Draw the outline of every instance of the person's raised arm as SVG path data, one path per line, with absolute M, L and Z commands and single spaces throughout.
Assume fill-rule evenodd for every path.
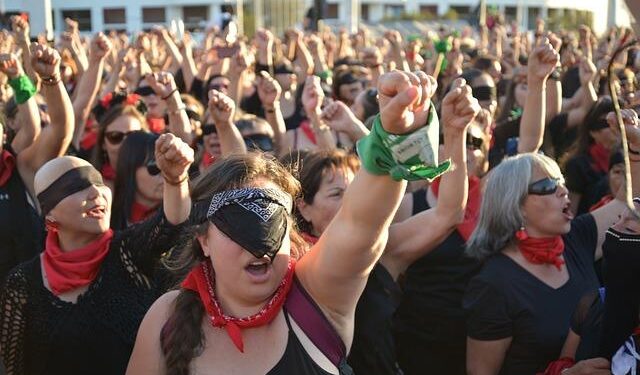
M 165 101 L 167 106 L 167 112 L 169 116 L 169 131 L 188 144 L 192 143 L 192 128 L 186 111 L 186 107 L 183 102 L 173 76 L 170 72 L 158 72 L 146 76 L 147 81 L 158 97 Z
M 559 56 L 547 39 L 543 38 L 541 42 L 532 52 L 529 58 L 527 69 L 527 95 L 520 124 L 520 133 L 518 145 L 518 153 L 535 152 L 541 147 L 543 140 L 545 125 L 545 110 L 546 86 L 547 78 L 555 68 L 559 59 Z
M 390 52 L 392 59 L 395 63 L 397 69 L 405 71 L 409 71 L 409 65 L 406 59 L 405 51 L 402 47 L 402 37 L 399 31 L 395 30 L 390 30 L 385 33 L 385 38 L 389 41 L 390 47 Z
M 256 58 L 258 66 L 266 68 L 268 74 L 273 74 L 273 51 L 274 37 L 272 33 L 268 30 L 263 29 L 259 29 L 256 33 L 255 37 L 257 48 L 256 54 Z
M 154 34 L 158 36 L 159 40 L 163 42 L 168 52 L 168 55 L 172 58 L 171 69 L 171 73 L 174 74 L 176 73 L 182 64 L 183 58 L 178 47 L 166 28 L 158 26 L 152 30 Z
M 353 316 L 358 299 L 366 283 L 368 276 L 386 245 L 388 228 L 399 205 L 407 183 L 392 179 L 388 174 L 376 174 L 381 172 L 371 172 L 362 167 L 345 193 L 341 208 L 318 241 L 298 263 L 296 273 L 305 288 L 325 313 L 348 347 L 353 333 Z M 406 134 L 422 128 L 430 118 L 430 100 L 435 90 L 435 82 L 422 72 L 415 74 L 395 71 L 381 77 L 379 87 L 381 111 L 379 121 L 387 134 Z M 375 145 L 359 155 L 370 160 L 378 157 L 371 152 Z
M 27 94 L 28 89 L 24 93 L 17 95 L 14 90 L 14 95 L 18 104 L 17 125 L 18 126 L 17 133 L 11 143 L 11 147 L 17 155 L 34 143 L 40 133 L 41 127 L 41 120 L 38 107 L 33 93 L 26 101 L 22 102 L 26 96 L 18 101 L 18 97 Z M 20 89 L 25 90 L 24 84 L 20 84 L 22 80 L 28 80 L 32 83 L 30 87 L 35 91 L 35 85 L 25 73 L 22 68 L 22 64 L 20 63 L 15 55 L 3 54 L 0 57 L 0 71 L 8 77 L 10 84 L 18 84 L 23 87 Z
M 163 134 L 157 140 L 155 146 L 155 159 L 164 179 L 163 192 L 163 208 L 165 216 L 170 224 L 177 225 L 183 223 L 188 219 L 191 209 L 191 201 L 189 191 L 188 171 L 190 166 L 194 160 L 194 153 L 192 148 L 187 144 L 172 134 Z
M 562 87 L 559 76 L 552 79 L 548 79 L 546 87 L 546 95 L 545 118 L 545 125 L 548 125 L 551 120 L 562 110 Z M 562 43 L 561 39 L 553 33 L 548 33 L 548 38 L 555 51 L 559 53 Z M 559 58 L 555 69 L 561 67 Z
M 235 103 L 231 98 L 216 90 L 209 91 L 209 100 L 208 105 L 209 111 L 217 132 L 219 139 L 222 157 L 233 153 L 242 154 L 247 152 L 245 143 L 239 131 L 234 123 Z
M 185 92 L 190 92 L 195 75 L 196 77 L 197 71 L 196 64 L 193 56 L 192 39 L 190 33 L 184 33 L 182 42 L 180 48 L 180 52 L 182 56 L 182 65 L 181 65 L 183 77 L 185 85 Z
M 116 55 L 115 60 L 113 64 L 109 73 L 109 77 L 107 81 L 99 94 L 99 97 L 103 97 L 111 92 L 117 91 L 119 83 L 124 77 L 126 66 L 126 61 L 131 58 L 131 50 L 123 48 Z
M 91 43 L 88 68 L 80 79 L 77 89 L 77 93 L 73 101 L 73 107 L 75 124 L 75 128 L 72 143 L 73 146 L 77 151 L 80 147 L 80 143 L 86 122 L 89 116 L 92 105 L 99 90 L 102 80 L 102 76 L 104 69 L 104 60 L 112 47 L 109 39 L 102 33 L 98 33 L 94 38 Z
M 466 137 L 468 127 L 480 111 L 480 107 L 477 100 L 472 96 L 471 89 L 463 79 L 457 79 L 453 84 L 451 91 L 446 95 L 442 103 L 441 109 L 444 138 L 444 159 L 451 159 L 453 170 L 445 174 L 441 178 L 440 192 L 436 206 L 402 222 L 394 224 L 390 227 L 388 244 L 380 261 L 391 275 L 395 279 L 415 261 L 438 246 L 454 229 L 456 225 L 462 222 L 467 201 L 468 189 Z
M 298 76 L 298 82 L 302 82 L 306 77 L 312 74 L 314 70 L 313 61 L 313 57 L 303 41 L 303 35 L 301 31 L 295 30 L 289 30 L 290 38 L 293 39 L 296 52 L 295 56 L 295 60 L 293 62 L 297 69 L 295 69 Z
M 351 142 L 355 143 L 362 138 L 369 134 L 369 131 L 366 127 L 353 113 L 347 105 L 340 101 L 333 101 L 322 110 L 321 120 L 331 129 L 338 133 L 342 133 L 346 134 Z
M 56 50 L 33 42 L 31 46 L 32 56 L 31 63 L 34 70 L 40 77 L 42 84 L 41 92 L 45 99 L 48 106 L 50 118 L 50 124 L 42 130 L 34 143 L 18 155 L 17 163 L 21 176 L 29 191 L 33 193 L 33 181 L 36 171 L 49 160 L 64 155 L 72 139 L 74 128 L 74 122 L 73 109 L 68 95 L 60 77 L 60 55 Z
M 631 184 L 632 196 L 637 198 L 640 194 L 640 121 L 636 112 L 632 109 L 622 109 L 622 116 L 627 136 L 629 152 Z M 595 256 L 598 260 L 602 255 L 602 244 L 604 243 L 606 231 L 617 222 L 626 209 L 625 198 L 626 190 L 623 185 L 617 193 L 616 199 L 591 213 L 596 222 L 598 233 L 598 241 Z M 619 136 L 620 132 L 614 113 L 607 114 L 607 120 L 613 133 Z
M 31 59 L 30 40 L 30 28 L 27 20 L 20 16 L 11 16 L 12 27 L 18 46 L 22 51 L 22 60 L 24 63 L 24 69 L 26 73 L 33 82 L 37 83 L 38 76 L 33 70 L 30 64 Z
M 320 79 L 316 76 L 309 76 L 306 80 L 301 100 L 306 115 L 311 123 L 313 132 L 316 136 L 317 146 L 322 149 L 332 149 L 336 147 L 336 142 L 330 128 L 322 121 L 321 116 L 322 113 L 321 108 L 324 98 L 324 93 L 320 84 Z
M 587 58 L 583 57 L 579 64 L 579 72 L 581 88 L 580 89 L 581 95 L 576 107 L 568 111 L 567 118 L 567 127 L 571 128 L 582 124 L 587 114 L 596 102 L 598 97 L 593 84 L 593 81 L 597 74 L 597 70 L 594 64 Z
M 265 112 L 265 118 L 272 128 L 274 133 L 275 151 L 277 156 L 285 155 L 289 151 L 291 147 L 286 136 L 286 124 L 280 106 L 280 102 L 281 88 L 278 82 L 265 71 L 261 71 L 258 80 L 257 88 L 259 97 Z

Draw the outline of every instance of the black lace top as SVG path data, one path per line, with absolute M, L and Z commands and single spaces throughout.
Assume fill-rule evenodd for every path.
M 60 300 L 43 286 L 40 258 L 36 257 L 14 269 L 8 277 L 1 302 L 2 310 L 0 317 L 0 352 L 8 374 L 124 374 L 135 340 L 138 328 L 149 307 L 165 291 L 155 283 L 159 273 L 159 258 L 177 242 L 182 225 L 172 226 L 163 215 L 159 213 L 146 221 L 116 233 L 97 276 L 85 293 L 78 298 L 76 304 Z

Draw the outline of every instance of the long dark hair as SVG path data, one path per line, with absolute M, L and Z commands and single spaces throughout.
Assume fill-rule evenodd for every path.
M 154 158 L 155 144 L 158 136 L 154 134 L 141 131 L 136 131 L 129 134 L 123 143 L 119 151 L 119 156 L 116 168 L 116 177 L 114 183 L 114 189 L 111 222 L 111 228 L 115 230 L 120 230 L 126 228 L 138 186 L 136 180 L 136 172 L 138 168 L 145 165 Z
M 593 144 L 594 140 L 590 133 L 597 122 L 603 118 L 610 112 L 614 111 L 614 106 L 611 97 L 607 96 L 603 96 L 595 103 L 585 117 L 583 123 L 578 126 L 578 133 L 577 140 L 563 158 L 561 158 L 561 165 L 566 166 L 566 162 L 576 156 L 579 155 L 587 154 L 590 146 Z
M 197 207 L 201 202 L 208 203 L 214 193 L 250 185 L 257 179 L 262 178 L 273 182 L 294 198 L 298 195 L 300 188 L 298 181 L 281 164 L 266 155 L 255 153 L 240 155 L 233 155 L 218 161 L 194 182 L 191 197 Z M 189 290 L 182 289 L 176 298 L 173 310 L 161 331 L 160 342 L 165 360 L 167 375 L 188 375 L 191 361 L 204 349 L 204 336 L 201 326 L 205 311 L 197 293 Z M 196 212 L 191 220 L 194 224 L 189 239 L 177 258 L 170 266 L 180 280 L 196 265 L 206 259 L 197 238 L 200 235 L 205 235 L 210 225 L 207 220 Z M 300 258 L 307 247 L 293 224 L 289 235 L 292 242 L 291 257 Z

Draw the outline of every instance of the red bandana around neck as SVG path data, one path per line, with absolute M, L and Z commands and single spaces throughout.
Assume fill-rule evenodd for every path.
M 319 239 L 320 238 L 313 235 L 309 234 L 305 232 L 300 232 L 302 238 L 310 245 L 315 245 L 318 241 Z
M 253 328 L 269 324 L 279 313 L 292 285 L 296 261 L 292 258 L 290 258 L 286 275 L 283 278 L 274 294 L 264 307 L 257 313 L 248 317 L 239 318 L 226 315 L 222 310 L 216 298 L 214 281 L 212 277 L 211 266 L 208 260 L 202 262 L 191 271 L 181 285 L 182 288 L 197 292 L 204 306 L 211 323 L 214 327 L 225 328 L 229 336 L 234 344 L 240 352 L 244 352 L 244 349 L 241 330 L 247 328 Z
M 203 154 L 201 164 L 205 169 L 214 163 L 216 159 L 213 155 L 206 151 Z
M 481 182 L 480 178 L 473 176 L 469 176 L 468 180 L 469 184 L 469 188 L 467 202 L 465 210 L 463 222 L 457 225 L 457 231 L 465 241 L 468 241 L 472 233 L 476 228 L 479 216 L 482 199 Z M 435 196 L 438 197 L 441 178 L 438 178 L 432 182 L 431 188 Z
M 165 118 L 152 118 L 148 117 L 147 120 L 147 124 L 149 128 L 150 131 L 156 134 L 160 134 L 164 133 L 166 125 L 164 119 Z
M 308 120 L 306 120 L 301 123 L 300 127 L 303 132 L 308 139 L 316 146 L 317 142 L 316 136 L 311 126 L 311 122 Z
M 49 231 L 46 239 L 45 250 L 43 254 L 43 265 L 49 284 L 51 291 L 56 295 L 90 284 L 96 277 L 100 266 L 103 260 L 108 253 L 110 242 L 114 236 L 113 231 L 110 229 L 97 239 L 85 246 L 80 248 L 65 252 L 60 249 L 59 245 L 58 232 L 54 231 Z
M 149 207 L 142 204 L 134 200 L 131 209 L 129 220 L 130 223 L 133 224 L 143 221 L 154 213 L 158 207 L 158 206 Z
M 4 186 L 12 176 L 15 167 L 16 161 L 15 156 L 11 154 L 8 150 L 3 150 L 0 155 L 0 186 Z
M 116 172 L 109 162 L 105 162 L 102 167 L 101 171 L 101 174 L 105 180 L 114 181 L 116 176 Z
M 561 266 L 566 263 L 560 258 L 563 253 L 565 245 L 561 236 L 555 236 L 557 237 L 541 238 L 532 238 L 528 237 L 522 240 L 518 240 L 518 247 L 527 261 L 534 264 L 552 264 L 559 270 L 561 270 Z
M 609 168 L 610 151 L 600 144 L 594 142 L 589 148 L 589 154 L 593 162 L 592 165 L 595 170 L 602 173 L 608 173 Z

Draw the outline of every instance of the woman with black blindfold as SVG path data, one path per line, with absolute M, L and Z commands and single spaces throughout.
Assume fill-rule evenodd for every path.
M 469 283 L 463 302 L 467 314 L 467 368 L 469 374 L 531 374 L 544 371 L 548 363 L 559 358 L 569 327 L 570 318 L 584 293 L 598 289 L 598 282 L 593 264 L 602 254 L 601 248 L 608 228 L 623 214 L 626 206 L 620 193 L 616 199 L 591 213 L 574 218 L 563 177 L 558 166 L 551 158 L 537 154 L 529 153 L 506 159 L 490 172 L 487 180 L 478 224 L 467 244 L 468 254 L 484 261 L 481 270 Z M 631 173 L 634 196 L 640 193 L 640 159 L 635 153 L 640 154 L 640 121 L 633 110 L 623 110 L 623 117 L 626 128 L 631 156 Z M 614 114 L 610 113 L 607 117 L 612 132 L 616 133 L 617 126 Z
M 124 231 L 110 230 L 111 193 L 95 168 L 82 159 L 67 156 L 54 159 L 40 169 L 35 178 L 35 188 L 48 231 L 44 253 L 14 269 L 7 279 L 1 301 L 0 328 L 0 354 L 9 374 L 123 374 L 133 346 L 137 328 L 145 312 L 158 295 L 153 278 L 160 256 L 174 246 L 182 224 L 190 215 L 191 203 L 188 192 L 188 168 L 193 160 L 193 152 L 190 147 L 172 135 L 162 135 L 155 144 L 155 158 L 165 181 L 163 193 L 164 210 L 141 224 Z
M 40 117 L 35 99 L 36 87 L 24 73 L 20 62 L 15 56 L 3 55 L 0 59 L 0 70 L 7 75 L 14 86 L 14 94 L 20 119 L 20 128 L 8 144 L 3 142 L 8 129 L 4 125 L 0 124 L 0 167 L 0 280 L 4 281 L 7 274 L 14 266 L 33 257 L 41 251 L 43 242 L 43 223 L 35 206 L 34 176 L 37 170 L 48 161 L 65 153 L 69 145 L 73 132 L 73 112 L 70 100 L 61 81 L 59 71 L 60 57 L 56 50 L 37 44 L 32 44 L 31 49 L 33 59 L 27 62 L 42 80 L 40 91 L 49 106 L 50 125 L 40 130 Z
M 127 374 L 185 374 L 205 371 L 210 374 L 326 374 L 349 373 L 344 359 L 352 340 L 355 307 L 371 269 L 381 254 L 385 244 L 386 232 L 406 186 L 390 169 L 375 169 L 373 162 L 387 156 L 377 155 L 366 141 L 360 155 L 368 160 L 368 167 L 359 171 L 345 194 L 343 205 L 314 246 L 302 257 L 305 247 L 301 244 L 290 215 L 299 186 L 295 179 L 275 162 L 254 154 L 223 159 L 208 170 L 191 192 L 201 216 L 191 247 L 185 250 L 181 269 L 189 273 L 180 290 L 168 293 L 157 301 L 147 315 L 141 327 Z M 428 100 L 436 89 L 426 75 L 419 76 L 395 71 L 381 78 L 379 85 L 382 113 L 376 124 L 378 134 L 420 132 L 414 136 L 421 136 L 426 132 L 432 108 Z M 442 168 L 423 165 L 418 170 L 433 176 L 441 173 Z

